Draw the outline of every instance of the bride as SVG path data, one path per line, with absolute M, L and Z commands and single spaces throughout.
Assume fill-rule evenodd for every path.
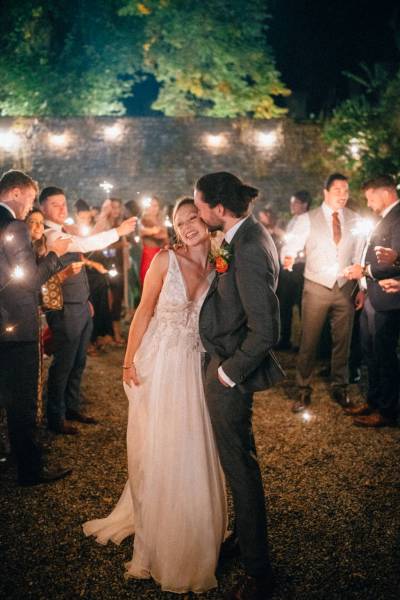
M 128 481 L 116 506 L 108 517 L 87 522 L 83 526 L 85 535 L 94 535 L 102 545 L 111 540 L 118 544 L 126 537 L 134 534 L 133 558 L 127 565 L 126 577 L 142 579 L 153 578 L 166 591 L 181 593 L 191 591 L 200 593 L 217 586 L 215 572 L 221 544 L 225 536 L 227 525 L 227 513 L 224 483 L 205 400 L 202 382 L 202 348 L 198 328 L 199 313 L 213 276 L 208 264 L 208 254 L 210 246 L 208 231 L 191 198 L 182 198 L 175 206 L 173 220 L 175 231 L 181 244 L 178 249 L 162 251 L 154 258 L 145 280 L 142 299 L 131 324 L 123 368 L 124 388 L 130 403 L 127 432 Z

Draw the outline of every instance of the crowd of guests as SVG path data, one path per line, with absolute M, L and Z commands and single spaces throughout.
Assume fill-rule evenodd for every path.
M 280 302 L 281 318 L 281 335 L 277 350 L 298 350 L 296 369 L 297 394 L 292 406 L 293 413 L 302 412 L 311 404 L 315 363 L 323 340 L 324 351 L 330 347 L 330 367 L 323 372 L 329 376 L 331 396 L 353 420 L 355 425 L 365 427 L 381 427 L 399 424 L 400 411 L 399 388 L 399 366 L 397 352 L 400 324 L 400 207 L 396 184 L 392 177 L 386 175 L 374 178 L 364 184 L 363 189 L 370 215 L 376 216 L 368 231 L 365 227 L 364 207 L 349 209 L 349 179 L 341 173 L 332 173 L 324 183 L 322 204 L 310 210 L 311 196 L 306 190 L 297 192 L 290 198 L 290 210 L 292 217 L 284 228 L 270 207 L 260 210 L 259 219 L 270 232 L 280 254 L 281 268 L 277 294 Z M 365 403 L 353 406 L 348 394 L 348 384 L 358 382 L 361 376 L 360 368 L 363 363 L 366 367 L 368 384 Z M 301 324 L 300 347 L 294 348 L 291 340 L 293 308 L 298 307 Z
M 82 199 L 75 202 L 73 219 L 69 219 L 66 195 L 60 187 L 46 187 L 38 193 L 37 183 L 21 171 L 9 171 L 0 178 L 0 314 L 1 404 L 6 407 L 10 445 L 17 459 L 19 484 L 28 485 L 55 480 L 69 473 L 68 469 L 46 470 L 35 434 L 38 400 L 41 418 L 46 414 L 47 428 L 56 434 L 73 435 L 79 433 L 73 422 L 96 424 L 95 419 L 83 410 L 80 389 L 87 354 L 95 354 L 108 344 L 125 345 L 121 323 L 123 305 L 129 318 L 137 306 L 147 269 L 157 252 L 171 243 L 171 232 L 159 199 L 154 195 L 142 210 L 134 200 L 124 204 L 120 198 L 109 198 L 97 209 Z M 311 195 L 305 189 L 294 193 L 289 202 L 290 220 L 284 225 L 270 206 L 257 211 L 258 218 L 272 236 L 281 258 L 281 268 L 277 292 L 281 313 L 281 335 L 277 350 L 298 352 L 296 371 L 297 394 L 292 406 L 294 413 L 303 412 L 312 402 L 314 367 L 322 340 L 330 349 L 330 388 L 332 398 L 358 426 L 379 427 L 396 425 L 399 418 L 399 369 L 397 351 L 400 320 L 400 208 L 395 181 L 389 176 L 376 177 L 365 184 L 364 191 L 368 206 L 378 218 L 369 236 L 362 233 L 360 209 L 349 209 L 349 183 L 347 177 L 335 172 L 324 183 L 322 204 L 313 209 Z M 354 407 L 348 396 L 348 381 L 359 381 L 362 361 L 368 371 L 368 389 L 365 403 Z M 301 323 L 300 346 L 296 348 L 292 340 L 293 311 L 297 306 Z M 47 382 L 42 382 L 42 352 L 52 355 Z M 15 377 L 23 363 L 23 376 Z M 42 328 L 44 314 L 48 327 Z M 42 290 L 40 307 L 38 291 Z M 17 264 L 20 277 L 14 272 Z

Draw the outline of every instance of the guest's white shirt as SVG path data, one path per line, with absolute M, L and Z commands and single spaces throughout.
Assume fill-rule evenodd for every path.
M 281 262 L 283 265 L 285 257 L 296 257 L 299 252 L 303 251 L 310 233 L 311 229 L 310 217 L 308 212 L 298 215 L 298 216 L 290 231 L 288 231 L 286 242 L 281 251 Z M 333 240 L 332 214 L 337 211 L 342 230 L 344 225 L 343 209 L 336 210 L 332 209 L 329 205 L 324 202 L 321 205 L 324 216 L 329 226 L 332 238 Z
M 17 218 L 15 212 L 6 204 L 2 202 L 0 202 L 0 206 L 2 206 L 7 209 L 10 213 L 15 219 Z
M 45 224 L 47 228 L 44 233 L 48 242 L 52 242 L 56 239 L 60 237 L 60 234 L 71 239 L 72 240 L 68 248 L 68 252 L 78 252 L 85 253 L 100 250 L 112 244 L 118 240 L 119 236 L 115 228 L 110 230 L 101 232 L 91 236 L 85 237 L 67 234 L 62 231 L 62 225 L 53 222 L 49 220 L 45 220 Z
M 244 222 L 248 217 L 239 220 L 239 221 L 224 234 L 224 239 L 227 243 L 231 243 L 232 240 L 237 231 Z M 221 366 L 218 369 L 218 374 L 225 383 L 231 387 L 234 387 L 236 384 L 226 375 Z

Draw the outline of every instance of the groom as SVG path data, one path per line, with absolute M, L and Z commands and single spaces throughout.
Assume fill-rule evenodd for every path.
M 279 305 L 275 293 L 279 268 L 276 250 L 271 237 L 250 213 L 249 206 L 258 193 L 255 188 L 245 185 L 233 174 L 220 172 L 203 176 L 196 183 L 194 197 L 200 215 L 211 230 L 222 229 L 225 235 L 222 247 L 226 251 L 228 267 L 224 273 L 218 273 L 205 300 L 200 315 L 200 334 L 207 353 L 205 381 L 206 397 L 222 466 L 232 491 L 236 520 L 234 537 L 229 540 L 230 551 L 235 548 L 240 553 L 246 574 L 225 598 L 232 600 L 258 600 L 269 598 L 272 593 L 273 581 L 268 549 L 265 504 L 261 476 L 256 454 L 251 422 L 253 392 L 268 388 L 283 377 L 283 373 L 271 350 L 279 338 Z

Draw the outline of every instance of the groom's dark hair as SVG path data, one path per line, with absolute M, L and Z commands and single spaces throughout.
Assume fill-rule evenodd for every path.
M 205 175 L 198 180 L 195 185 L 195 189 L 202 193 L 204 201 L 212 208 L 220 204 L 235 216 L 240 217 L 246 214 L 250 203 L 258 194 L 258 190 L 245 184 L 236 176 L 228 172 L 218 172 Z

